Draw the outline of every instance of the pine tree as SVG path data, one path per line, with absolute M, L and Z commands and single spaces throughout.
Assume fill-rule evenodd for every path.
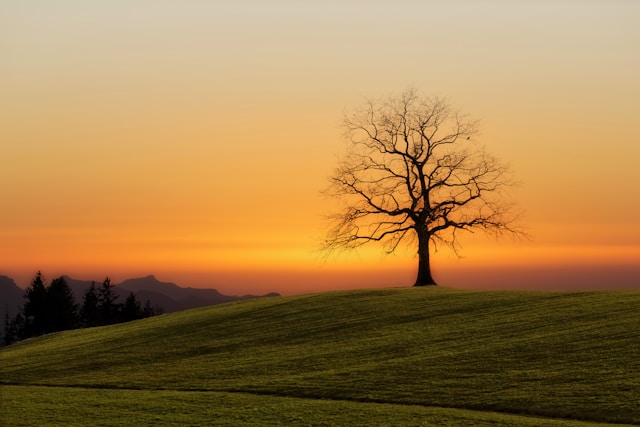
M 47 296 L 47 303 L 48 331 L 52 332 L 72 329 L 76 327 L 78 323 L 78 308 L 75 302 L 73 294 L 63 276 L 53 280 L 47 289 L 46 298 Z
M 25 319 L 22 313 L 19 311 L 13 319 L 9 320 L 8 311 L 5 315 L 5 319 L 7 322 L 5 325 L 4 343 L 7 345 L 11 344 L 14 342 L 27 338 L 25 334 Z
M 136 320 L 142 318 L 142 312 L 139 301 L 134 293 L 130 292 L 122 308 L 121 317 L 121 321 L 126 322 Z
M 5 306 L 4 323 L 4 329 L 1 342 L 2 341 L 5 345 L 7 345 L 11 344 L 12 340 L 12 339 L 9 334 L 10 332 L 10 324 L 11 320 L 9 314 L 8 308 L 9 307 Z
M 85 293 L 81 310 L 82 325 L 88 327 L 98 326 L 102 324 L 101 314 L 99 305 L 100 303 L 100 299 L 94 282 L 93 281 L 90 287 Z
M 149 299 L 147 299 L 144 307 L 142 311 L 142 317 L 145 318 L 151 317 L 156 315 L 159 314 L 156 309 L 153 308 Z
M 47 293 L 44 276 L 38 271 L 31 284 L 25 291 L 24 297 L 26 301 L 23 308 L 24 322 L 24 335 L 27 337 L 42 335 L 47 331 Z
M 109 278 L 107 277 L 104 281 L 99 291 L 99 308 L 101 316 L 102 324 L 107 325 L 117 323 L 119 312 L 119 308 L 116 303 L 117 295 Z

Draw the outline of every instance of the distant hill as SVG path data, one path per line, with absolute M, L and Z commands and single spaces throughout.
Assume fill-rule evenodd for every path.
M 178 311 L 186 309 L 219 304 L 239 300 L 280 295 L 276 293 L 272 293 L 261 296 L 248 295 L 240 296 L 233 296 L 223 295 L 215 289 L 186 288 L 170 282 L 160 282 L 153 274 L 145 277 L 129 279 L 114 285 L 119 301 L 123 301 L 132 291 L 144 305 L 148 299 L 152 306 L 158 306 L 166 313 Z M 73 292 L 76 302 L 81 302 L 87 289 L 94 283 L 97 288 L 101 287 L 103 281 L 94 281 L 79 280 L 64 276 Z
M 130 292 L 134 292 L 143 306 L 148 299 L 152 306 L 161 308 L 163 312 L 168 313 L 193 308 L 219 304 L 234 301 L 262 297 L 279 296 L 279 293 L 271 293 L 261 296 L 250 295 L 238 296 L 232 296 L 224 295 L 214 289 L 185 288 L 169 282 L 160 282 L 153 274 L 145 277 L 129 279 L 115 285 L 115 291 L 118 295 L 118 301 L 123 302 Z M 18 287 L 14 280 L 6 276 L 0 276 L 0 334 L 4 329 L 4 316 L 6 309 L 11 317 L 16 314 L 24 302 L 24 289 Z M 85 293 L 90 287 L 93 282 L 98 289 L 102 285 L 102 281 L 82 280 L 75 279 L 68 276 L 63 276 L 72 290 L 76 303 L 81 304 Z
M 101 285 L 102 281 L 92 281 L 80 280 L 74 279 L 68 276 L 63 276 L 73 293 L 76 303 L 81 304 L 85 293 L 90 287 L 92 283 L 95 283 L 96 289 Z
M 117 289 L 126 290 L 125 296 L 130 292 L 134 292 L 143 304 L 148 298 L 152 304 L 163 308 L 166 313 L 187 309 L 219 304 L 234 301 L 261 297 L 280 296 L 276 293 L 271 293 L 261 296 L 250 295 L 238 296 L 233 296 L 223 295 L 215 289 L 185 288 L 181 287 L 174 283 L 168 282 L 161 282 L 151 275 L 145 277 L 126 280 L 117 285 Z
M 4 332 L 5 320 L 5 315 L 6 313 L 11 317 L 15 315 L 19 310 L 23 303 L 24 290 L 22 288 L 18 287 L 14 280 L 6 276 L 0 276 L 0 334 Z

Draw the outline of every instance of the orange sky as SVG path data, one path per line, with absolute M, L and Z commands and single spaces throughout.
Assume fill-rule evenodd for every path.
M 376 97 L 399 92 L 412 85 L 426 94 L 443 96 L 481 122 L 481 140 L 491 152 L 510 164 L 523 185 L 514 192 L 533 240 L 518 242 L 471 237 L 464 240 L 463 260 L 443 251 L 433 258 L 434 275 L 442 285 L 523 288 L 640 287 L 640 79 L 640 3 L 633 1 L 423 1 L 248 1 L 228 2 L 176 1 L 8 1 L 0 5 L 0 269 L 24 286 L 39 268 L 49 277 L 65 273 L 80 279 L 124 278 L 149 274 L 187 286 L 213 286 L 228 294 L 269 292 L 296 293 L 326 289 L 412 284 L 417 262 L 411 249 L 387 258 L 376 247 L 326 260 L 317 250 L 327 228 L 324 218 L 337 204 L 320 194 L 343 146 L 339 123 L 343 113 L 359 105 L 365 96 Z

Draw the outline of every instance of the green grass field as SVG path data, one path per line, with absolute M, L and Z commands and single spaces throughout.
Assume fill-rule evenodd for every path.
M 527 292 L 476 292 L 437 288 L 409 288 L 348 291 L 244 301 L 165 315 L 121 325 L 66 332 L 29 340 L 0 350 L 0 421 L 6 425 L 512 425 L 590 425 L 608 423 L 640 424 L 640 292 L 531 293 Z

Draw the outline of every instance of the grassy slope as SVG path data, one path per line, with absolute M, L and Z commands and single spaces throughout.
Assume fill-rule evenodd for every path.
M 0 384 L 41 385 L 176 391 L 242 391 L 274 396 L 451 407 L 602 421 L 640 423 L 640 292 L 542 293 L 508 292 L 473 292 L 444 289 L 416 289 L 411 288 L 340 292 L 247 301 L 177 313 L 122 325 L 57 334 L 5 348 L 0 353 Z

